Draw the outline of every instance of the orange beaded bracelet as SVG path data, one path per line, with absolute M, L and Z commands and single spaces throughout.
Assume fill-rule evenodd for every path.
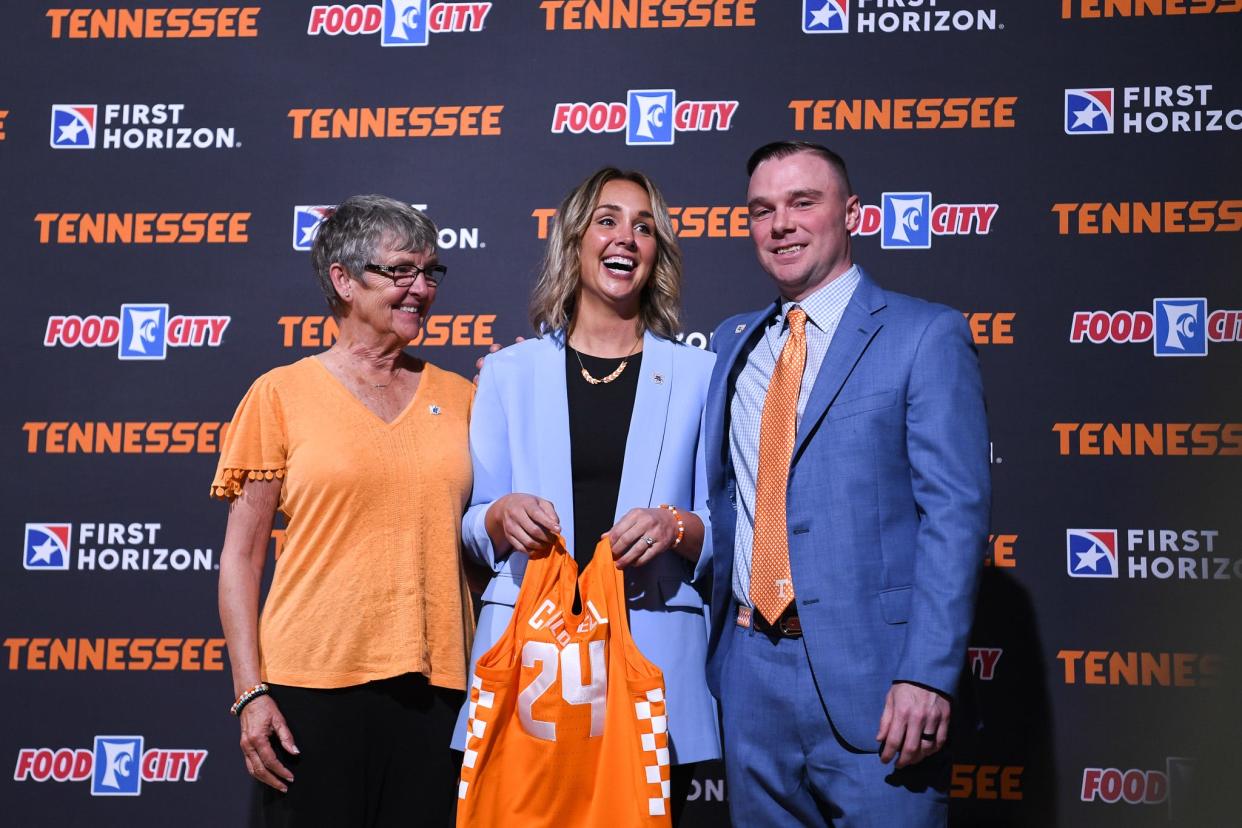
M 677 535 L 670 548 L 675 548 L 679 546 L 685 534 L 685 525 L 680 513 L 674 506 L 667 504 L 661 504 L 660 508 L 667 509 L 672 512 L 677 523 Z

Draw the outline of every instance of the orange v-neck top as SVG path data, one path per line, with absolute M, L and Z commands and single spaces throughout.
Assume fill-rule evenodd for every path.
M 414 398 L 395 420 L 387 424 L 356 399 L 316 358 L 309 357 L 259 376 L 239 405 L 225 438 L 211 494 L 228 500 L 238 496 L 249 478 L 283 478 L 279 507 L 288 524 L 259 626 L 260 671 L 263 681 L 312 688 L 340 688 L 411 672 L 424 673 L 433 685 L 464 690 L 474 617 L 460 558 L 460 525 L 472 485 L 467 429 L 474 390 L 470 381 L 426 363 Z

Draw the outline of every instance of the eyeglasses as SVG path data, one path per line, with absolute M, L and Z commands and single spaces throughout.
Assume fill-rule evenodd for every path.
M 438 286 L 445 278 L 448 268 L 440 263 L 425 268 L 409 264 L 390 266 L 381 265 L 373 263 L 366 263 L 365 270 L 385 277 L 393 281 L 394 287 L 407 288 L 414 284 L 420 274 L 431 286 Z

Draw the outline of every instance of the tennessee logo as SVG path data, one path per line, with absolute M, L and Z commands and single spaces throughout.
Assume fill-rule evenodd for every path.
M 1096 89 L 1066 89 L 1064 103 L 1064 130 L 1067 135 L 1112 134 L 1114 130 L 1114 90 L 1110 87 Z

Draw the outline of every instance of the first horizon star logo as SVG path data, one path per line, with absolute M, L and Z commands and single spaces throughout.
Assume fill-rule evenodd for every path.
M 1115 580 L 1118 576 L 1117 533 L 1116 529 L 1066 529 L 1067 557 L 1067 575 L 1076 578 L 1110 578 Z
M 1083 135 L 1112 134 L 1114 130 L 1114 90 L 1110 88 L 1097 88 L 1093 89 L 1066 89 L 1064 105 L 1064 132 L 1068 135 Z
M 849 33 L 849 0 L 803 0 L 802 17 L 802 31 L 809 34 L 832 33 Z
M 292 248 L 297 251 L 310 251 L 320 225 L 335 211 L 335 205 L 296 205 L 294 209 L 294 218 Z
M 77 104 L 73 105 L 55 104 L 51 110 L 51 131 L 49 143 L 50 147 L 56 149 L 94 149 L 96 145 L 96 126 L 97 106 L 93 104 L 85 105 Z
M 23 562 L 24 568 L 28 570 L 69 570 L 69 554 L 72 525 L 63 523 L 26 523 Z

